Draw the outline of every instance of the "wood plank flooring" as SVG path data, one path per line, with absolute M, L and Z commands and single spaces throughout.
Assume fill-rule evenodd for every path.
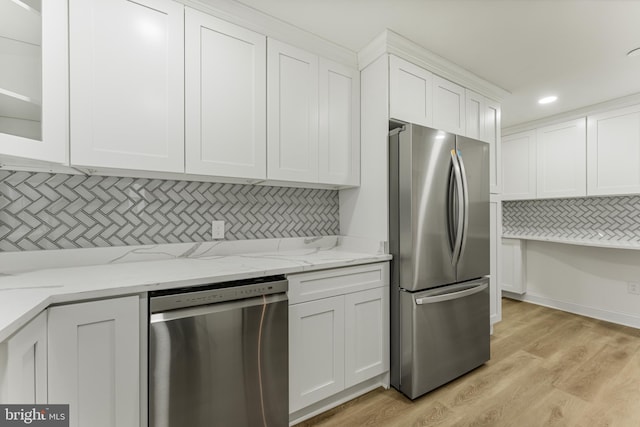
M 613 324 L 522 302 L 503 299 L 503 321 L 496 325 L 491 342 L 491 360 L 484 366 L 412 402 L 397 391 L 379 389 L 297 425 L 301 427 L 320 426 L 456 426 L 525 427 L 532 426 L 585 427 L 604 426 L 640 427 L 640 330 Z

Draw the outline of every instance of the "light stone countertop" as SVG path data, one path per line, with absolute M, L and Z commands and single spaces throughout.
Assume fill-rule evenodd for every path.
M 116 248 L 81 249 L 0 254 L 0 343 L 49 306 L 55 304 L 141 293 L 150 291 L 272 275 L 295 273 L 387 261 L 391 259 L 380 243 L 335 236 L 321 238 L 307 239 L 300 238 L 226 242 L 210 242 L 195 244 L 179 244 Z
M 538 241 L 543 242 L 554 243 L 601 248 L 615 249 L 636 250 L 640 250 L 640 243 L 632 241 L 609 240 L 587 239 L 582 239 L 558 237 L 551 237 L 534 235 L 514 234 L 504 233 L 501 237 L 506 239 Z

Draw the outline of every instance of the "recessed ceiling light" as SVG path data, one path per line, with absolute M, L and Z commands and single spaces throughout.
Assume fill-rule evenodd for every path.
M 556 101 L 559 98 L 556 96 L 548 96 L 538 100 L 538 103 L 541 104 L 548 104 Z
M 633 49 L 627 53 L 628 58 L 629 57 L 633 57 L 640 56 L 640 47 L 638 48 Z

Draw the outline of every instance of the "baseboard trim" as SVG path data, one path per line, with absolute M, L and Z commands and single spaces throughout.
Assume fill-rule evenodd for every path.
M 362 395 L 367 393 L 380 387 L 387 389 L 389 388 L 389 373 L 387 372 L 350 388 L 291 414 L 289 418 L 289 427 L 320 414 Z
M 640 329 L 640 317 L 627 314 L 613 312 L 596 308 L 558 300 L 538 295 L 534 295 L 527 293 L 521 295 L 505 291 L 501 294 L 508 298 L 531 303 L 572 313 L 610 322 L 622 325 Z

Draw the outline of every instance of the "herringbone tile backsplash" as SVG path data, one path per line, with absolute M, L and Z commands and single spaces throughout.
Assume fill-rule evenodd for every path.
M 538 237 L 587 240 L 626 242 L 640 242 L 640 196 L 614 196 L 606 197 L 512 201 L 503 201 L 503 233 L 510 236 L 516 237 L 534 236 Z
M 339 212 L 338 191 L 324 190 L 180 181 L 6 171 L 0 172 L 0 251 L 13 251 L 82 248 L 182 242 L 198 242 L 211 240 L 211 220 L 225 220 L 225 238 L 229 240 L 334 235 L 339 234 Z

